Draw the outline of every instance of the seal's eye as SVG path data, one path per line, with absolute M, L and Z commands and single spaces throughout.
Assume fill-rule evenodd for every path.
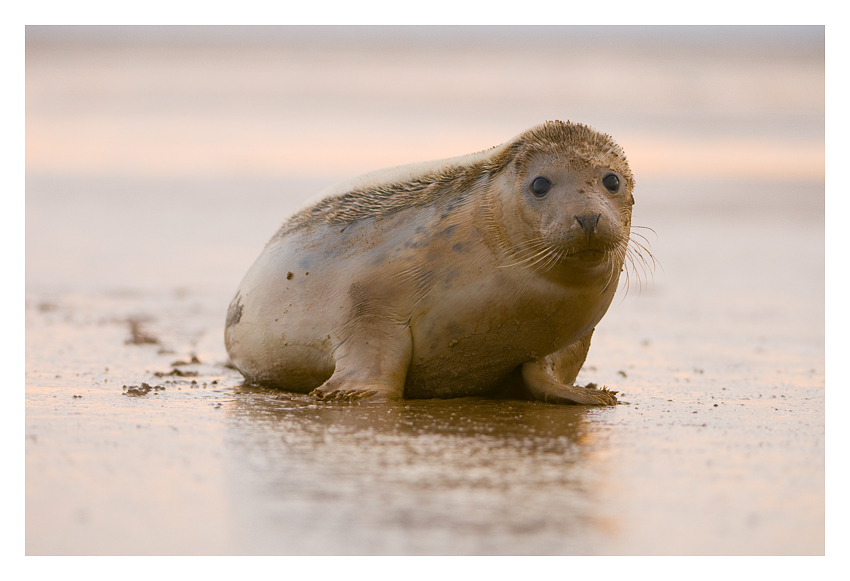
M 608 191 L 612 193 L 615 193 L 619 190 L 620 184 L 619 178 L 615 174 L 611 173 L 606 175 L 602 182 Z
M 550 189 L 552 184 L 549 180 L 543 177 L 538 177 L 533 180 L 531 185 L 531 189 L 533 194 L 537 197 L 543 198 Z

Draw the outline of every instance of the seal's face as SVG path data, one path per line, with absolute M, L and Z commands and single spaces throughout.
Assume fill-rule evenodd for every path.
M 514 187 L 512 199 L 505 201 L 509 207 L 504 209 L 519 218 L 517 231 L 513 233 L 514 253 L 526 265 L 555 276 L 581 271 L 583 277 L 595 273 L 600 280 L 615 277 L 621 271 L 629 239 L 632 205 L 631 180 L 626 168 L 618 168 L 615 158 L 610 165 L 587 160 L 575 155 L 566 155 L 560 151 L 532 150 L 524 152 L 517 164 L 509 169 Z

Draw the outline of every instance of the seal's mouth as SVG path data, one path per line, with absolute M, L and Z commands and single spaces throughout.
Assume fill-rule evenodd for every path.
M 565 258 L 575 258 L 579 259 L 586 258 L 596 258 L 601 257 L 607 255 L 607 251 L 600 249 L 583 249 L 581 250 L 573 251 L 566 254 Z
M 615 255 L 616 246 L 612 248 L 602 244 L 587 245 L 587 241 L 581 242 L 573 241 L 567 244 L 553 244 L 548 241 L 541 239 L 529 243 L 523 246 L 514 247 L 511 251 L 511 260 L 500 266 L 504 268 L 522 266 L 538 271 L 548 271 L 553 269 L 582 270 L 593 270 L 603 267 L 610 270 L 610 264 Z
M 561 261 L 567 264 L 574 263 L 599 263 L 608 259 L 609 255 L 609 251 L 605 249 L 595 248 L 583 248 L 566 252 L 561 259 Z
M 560 267 L 571 271 L 576 270 L 587 272 L 601 270 L 606 272 L 610 270 L 615 260 L 615 256 L 614 249 L 598 246 L 588 247 L 584 247 L 565 249 L 557 262 Z

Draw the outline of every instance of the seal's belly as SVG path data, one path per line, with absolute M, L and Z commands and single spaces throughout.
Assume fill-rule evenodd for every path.
M 552 353 L 576 341 L 589 332 L 598 321 L 593 313 L 581 308 L 583 297 L 526 287 L 518 289 L 515 281 L 503 277 L 467 288 L 457 288 L 453 291 L 428 295 L 429 307 L 410 321 L 413 340 L 413 353 L 405 387 L 405 397 L 415 398 L 472 396 L 487 393 L 498 387 L 516 368 L 526 362 Z
M 414 270 L 401 252 L 382 245 L 342 258 L 332 245 L 317 243 L 316 237 L 299 240 L 285 240 L 269 245 L 244 280 L 234 304 L 227 329 L 228 349 L 235 364 L 254 380 L 296 391 L 308 391 L 322 384 L 334 371 L 333 352 L 346 341 L 363 341 L 366 337 L 350 338 L 348 334 L 359 317 L 376 313 L 389 317 L 408 327 L 413 346 L 403 393 L 411 398 L 478 396 L 493 390 L 522 363 L 553 353 L 588 333 L 605 312 L 588 308 L 584 294 L 491 267 L 481 268 L 489 256 L 483 249 L 478 257 L 469 252 L 455 261 L 444 259 L 439 263 L 420 262 Z M 386 340 L 378 333 L 368 340 Z M 357 297 L 368 295 L 366 303 Z M 427 291 L 420 285 L 427 280 Z M 413 270 L 419 276 L 407 276 Z

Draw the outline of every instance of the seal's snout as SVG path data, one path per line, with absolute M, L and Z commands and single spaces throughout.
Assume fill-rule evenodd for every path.
M 593 214 L 574 215 L 575 220 L 578 224 L 585 232 L 595 234 L 597 231 L 599 221 L 601 217 L 601 213 L 597 213 Z

